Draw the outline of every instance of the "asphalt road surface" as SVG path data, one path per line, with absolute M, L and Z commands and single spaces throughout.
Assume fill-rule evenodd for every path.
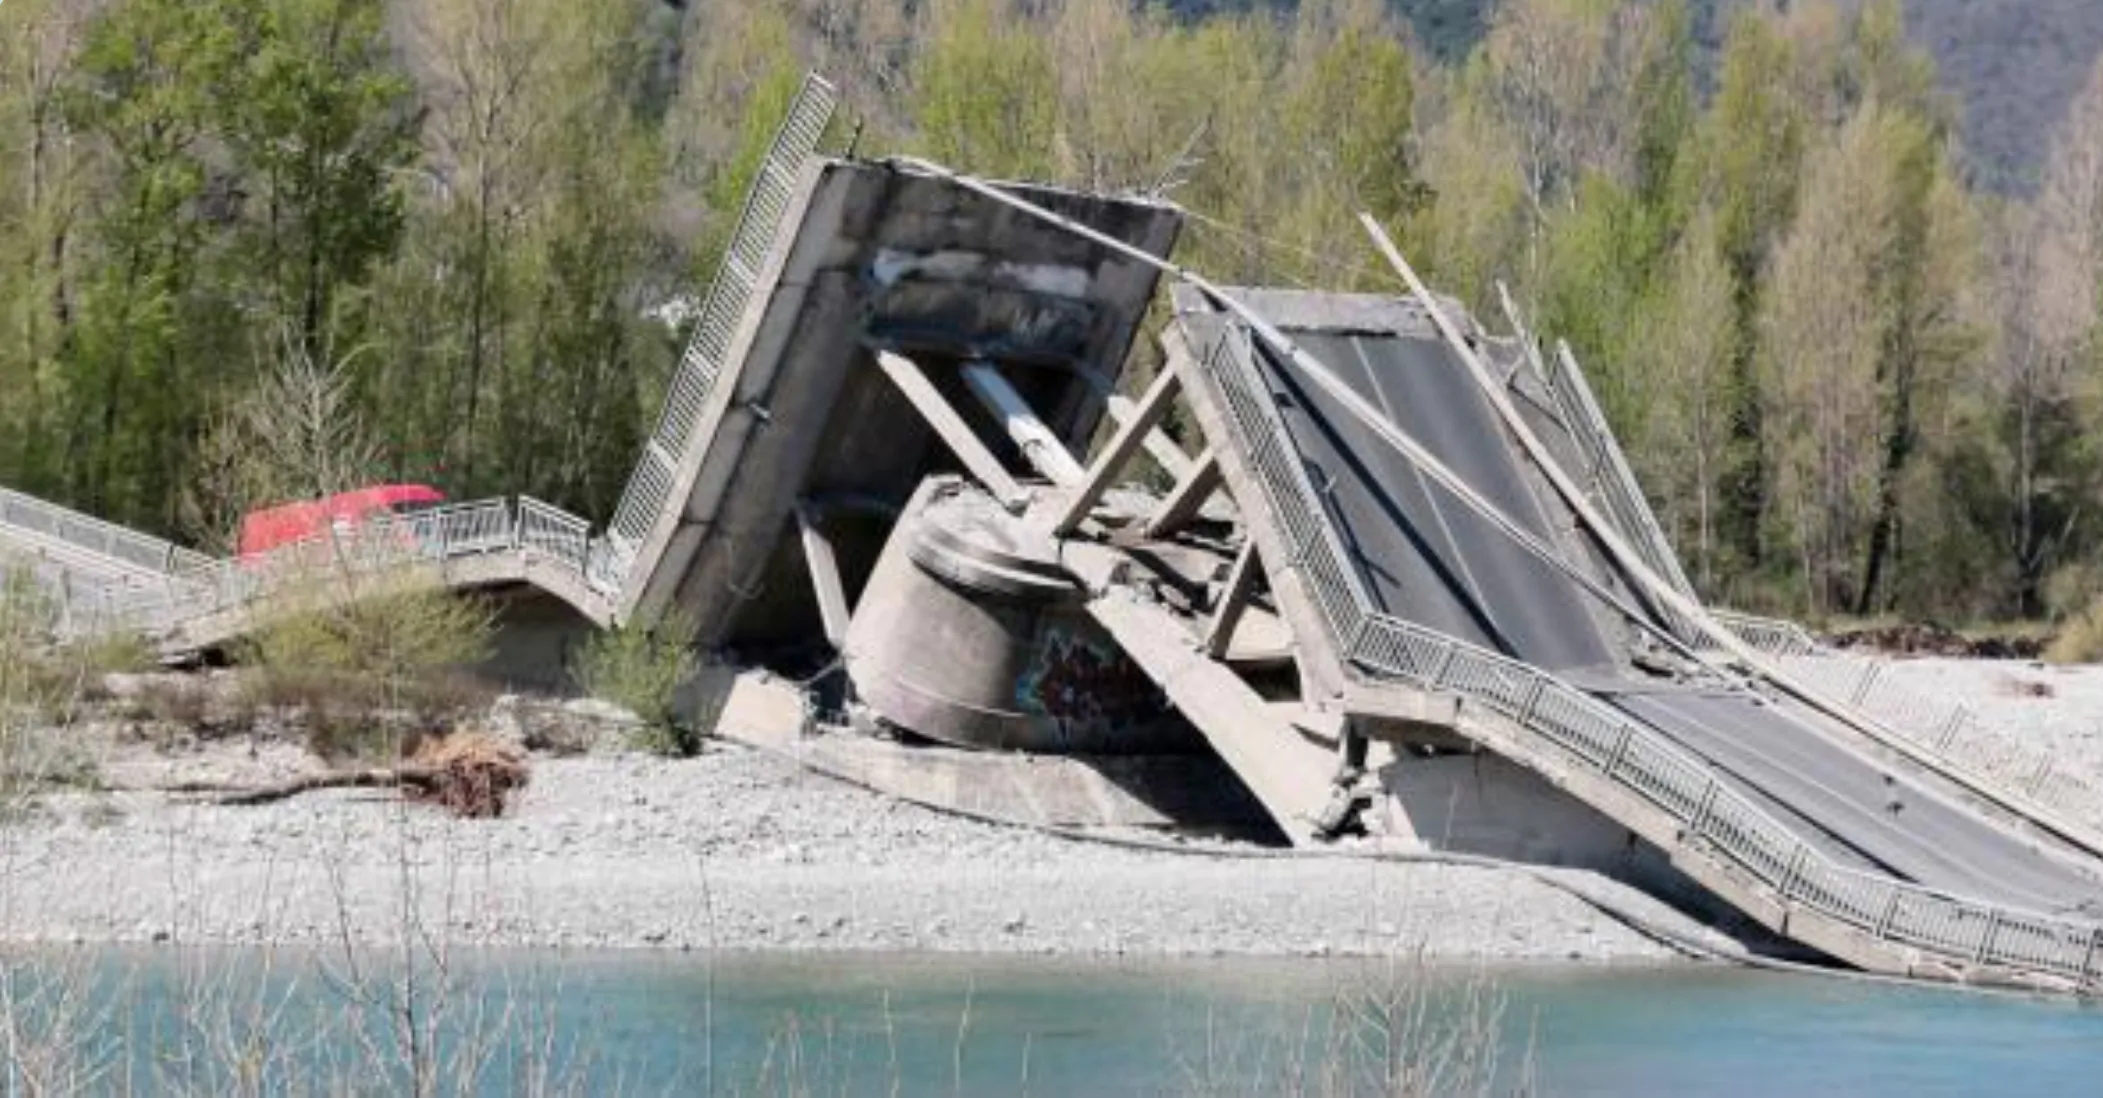
M 1734 689 L 1659 688 L 1626 665 L 1586 593 L 1558 570 L 1531 555 L 1438 486 L 1291 365 L 1262 355 L 1261 370 L 1281 419 L 1370 598 L 1383 611 L 1564 675 L 1707 762 L 1742 792 L 1841 864 L 1874 870 L 1950 892 L 2035 910 L 2103 912 L 2103 885 L 1971 810 L 1856 751 L 1814 717 Z M 1537 494 L 1518 463 L 1523 457 L 1460 362 L 1435 337 L 1294 333 L 1303 348 L 1512 518 L 1552 544 L 1551 531 L 1572 520 L 1560 501 Z

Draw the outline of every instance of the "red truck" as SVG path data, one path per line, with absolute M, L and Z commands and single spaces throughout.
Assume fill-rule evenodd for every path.
M 315 538 L 332 529 L 339 535 L 346 535 L 376 517 L 409 514 L 443 504 L 446 496 L 428 485 L 408 484 L 371 486 L 332 495 L 319 500 L 288 503 L 256 510 L 243 516 L 238 543 L 238 554 L 244 558 L 256 557 L 282 547 Z

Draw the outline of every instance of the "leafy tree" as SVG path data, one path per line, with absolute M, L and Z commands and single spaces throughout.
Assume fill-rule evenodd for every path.
M 239 270 L 274 302 L 270 311 L 292 323 L 308 354 L 322 354 L 337 297 L 365 280 L 374 264 L 392 253 L 403 228 L 401 179 L 414 161 L 416 119 L 407 78 L 394 64 L 384 32 L 383 0 L 279 0 L 242 6 L 248 48 L 229 78 L 223 137 L 230 147 L 233 170 L 256 188 L 243 202 L 254 208 L 247 240 L 234 251 Z
M 1718 249 L 1732 281 L 1731 446 L 1724 471 L 1719 543 L 1734 555 L 1724 566 L 1730 570 L 1754 570 L 1763 563 L 1762 530 L 1766 520 L 1768 469 L 1757 369 L 1764 277 L 1771 249 L 1793 217 L 1806 120 L 1802 107 L 1789 93 L 1795 75 L 1791 49 L 1770 23 L 1748 14 L 1737 21 L 1727 43 L 1719 91 L 1702 129 L 1703 185 L 1717 208 Z
M 923 145 L 932 158 L 996 177 L 1043 178 L 1051 174 L 1055 129 L 1056 77 L 1046 42 L 1003 0 L 933 0 L 923 11 L 925 43 L 914 72 L 915 115 Z

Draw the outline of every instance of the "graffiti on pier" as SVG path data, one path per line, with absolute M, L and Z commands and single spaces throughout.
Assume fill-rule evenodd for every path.
M 1028 666 L 1016 682 L 1016 702 L 1023 711 L 1055 719 L 1069 731 L 1104 731 L 1153 718 L 1163 711 L 1161 691 L 1144 672 L 1115 647 L 1093 642 L 1061 626 L 1042 630 Z

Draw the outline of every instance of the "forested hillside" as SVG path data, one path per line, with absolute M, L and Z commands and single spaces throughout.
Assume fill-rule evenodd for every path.
M 2062 121 L 2103 49 L 2103 5 L 2091 0 L 1916 0 L 1908 21 L 1916 38 L 1939 60 L 1945 84 L 1963 105 L 1966 143 L 1984 179 L 2025 191 L 2039 182 L 2050 134 Z
M 1509 0 L 1453 64 L 1428 57 L 1383 0 L 1310 0 L 1288 16 L 1228 12 L 1195 19 L 1112 0 L 709 0 L 682 11 L 634 0 L 6 0 L 0 27 L 0 480 L 128 522 L 203 538 L 224 535 L 259 379 L 305 361 L 337 372 L 381 438 L 380 474 L 430 480 L 459 496 L 524 490 L 600 518 L 610 511 L 679 343 L 648 311 L 702 285 L 772 124 L 806 67 L 840 82 L 865 155 L 912 150 L 980 173 L 1170 195 L 1193 212 L 1182 259 L 1223 280 L 1392 289 L 1352 219 L 1370 209 L 1433 277 L 1496 325 L 1495 284 L 1507 282 L 1540 329 L 1576 346 L 1700 585 L 1750 608 L 1974 617 L 2078 611 L 2103 587 L 2103 345 L 2103 83 L 2093 78 L 2041 149 L 2035 194 L 2005 199 L 1968 176 L 1939 75 L 1892 1 L 1845 7 L 1819 0 L 1737 20 L 1713 43 L 1693 10 L 1656 0 Z
M 2103 4 L 2093 0 L 1909 0 L 1906 13 L 1910 38 L 1928 49 L 1940 68 L 1940 83 L 1959 105 L 1968 171 L 1995 188 L 2026 190 L 2035 186 L 2044 160 L 2044 136 L 2057 126 L 2103 48 Z M 1443 60 L 1462 59 L 1479 43 L 1500 0 L 1390 0 L 1422 49 Z M 1746 8 L 1777 7 L 1773 0 L 1693 0 L 1690 4 L 1704 82 L 1710 77 L 1731 17 Z M 1173 10 L 1194 16 L 1248 8 L 1253 0 L 1171 0 Z M 1269 0 L 1277 9 L 1292 10 L 1299 0 Z

